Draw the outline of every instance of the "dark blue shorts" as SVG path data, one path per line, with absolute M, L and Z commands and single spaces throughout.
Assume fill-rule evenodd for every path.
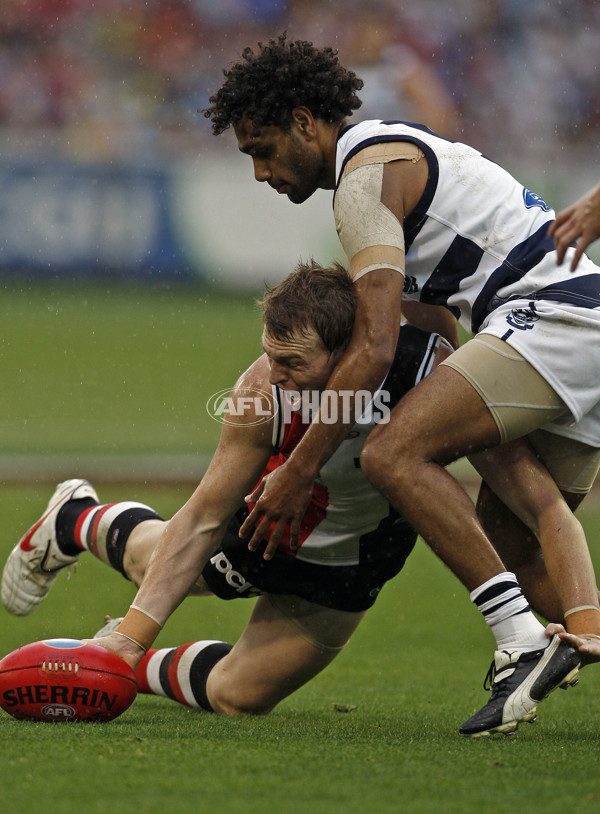
M 312 602 L 334 609 L 357 612 L 365 610 L 372 606 L 384 584 L 401 570 L 417 539 L 417 534 L 407 521 L 395 518 L 376 531 L 363 536 L 360 541 L 359 563 L 348 566 L 329 566 L 307 563 L 279 550 L 271 560 L 263 560 L 264 544 L 255 552 L 249 551 L 247 543 L 239 538 L 238 532 L 248 512 L 241 510 L 232 520 L 219 548 L 204 568 L 202 575 L 211 591 L 222 599 L 253 597 L 263 593 L 280 594 L 293 594 Z

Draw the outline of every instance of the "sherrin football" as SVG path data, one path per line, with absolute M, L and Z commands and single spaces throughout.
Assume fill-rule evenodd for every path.
M 57 638 L 30 643 L 6 655 L 0 662 L 0 706 L 8 713 L 18 719 L 50 722 L 65 721 L 110 721 L 120 715 L 131 705 L 137 694 L 135 673 L 128 664 L 115 654 L 97 645 L 79 640 Z

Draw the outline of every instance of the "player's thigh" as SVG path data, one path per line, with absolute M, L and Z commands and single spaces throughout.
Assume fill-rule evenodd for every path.
M 469 341 L 441 363 L 440 367 L 448 367 L 459 373 L 476 391 L 494 420 L 502 443 L 526 436 L 557 418 L 568 413 L 568 409 L 564 402 L 541 374 L 514 348 L 495 336 L 482 334 Z
M 384 457 L 386 448 L 410 463 L 414 457 L 446 464 L 459 457 L 527 435 L 568 411 L 563 401 L 531 364 L 517 351 L 495 336 L 483 335 L 470 340 L 441 363 L 435 371 L 405 396 L 393 410 L 388 424 L 380 424 L 370 436 L 365 447 L 365 459 L 373 458 L 373 450 Z
M 570 438 L 545 431 L 541 429 L 531 433 L 528 437 L 529 441 L 557 484 L 571 508 L 575 508 L 590 490 L 597 476 L 600 466 L 600 449 Z
M 226 713 L 245 712 L 259 714 L 269 712 L 277 703 L 311 679 L 326 667 L 345 646 L 363 617 L 365 612 L 348 612 L 325 608 L 294 596 L 263 595 L 257 599 L 249 623 L 228 655 L 220 661 L 210 673 L 207 685 L 208 698 L 214 709 Z
M 370 434 L 365 444 L 361 458 L 361 465 L 369 478 L 373 470 L 384 466 L 391 460 L 409 470 L 413 460 L 431 460 L 445 464 L 476 450 L 493 446 L 500 442 L 496 422 L 478 392 L 466 378 L 453 369 L 440 365 L 437 369 L 402 398 L 392 411 L 388 422 L 379 424 Z

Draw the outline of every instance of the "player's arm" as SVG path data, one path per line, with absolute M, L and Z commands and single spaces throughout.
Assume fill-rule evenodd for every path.
M 336 220 L 342 244 L 350 260 L 350 271 L 356 282 L 357 308 L 353 333 L 348 349 L 326 385 L 330 394 L 327 421 L 319 413 L 285 465 L 269 475 L 248 499 L 256 504 L 240 530 L 240 536 L 249 538 L 249 548 L 256 549 L 271 526 L 270 539 L 264 555 L 268 559 L 275 550 L 285 527 L 289 522 L 291 547 L 297 546 L 301 519 L 310 500 L 313 480 L 343 440 L 357 417 L 352 410 L 346 409 L 340 391 L 356 392 L 362 390 L 374 393 L 383 381 L 393 360 L 400 323 L 404 274 L 404 254 L 403 221 L 421 196 L 427 177 L 427 167 L 425 162 L 395 161 L 376 165 L 359 163 L 341 182 L 336 193 Z
M 144 652 L 153 642 L 165 621 L 187 595 L 221 541 L 232 516 L 243 504 L 244 497 L 259 479 L 273 450 L 272 441 L 273 419 L 261 424 L 256 423 L 257 413 L 248 400 L 241 415 L 228 417 L 231 423 L 224 424 L 219 444 L 206 473 L 193 495 L 168 523 L 161 539 L 152 556 L 143 581 L 132 605 L 116 633 L 95 642 L 114 650 L 134 667 Z M 254 375 L 245 375 L 231 393 L 231 403 L 235 404 L 238 396 L 248 395 L 248 387 L 264 390 L 270 396 L 271 388 Z M 266 360 L 262 357 L 261 368 L 268 374 Z

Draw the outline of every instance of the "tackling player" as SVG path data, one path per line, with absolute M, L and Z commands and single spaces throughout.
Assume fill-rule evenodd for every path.
M 412 302 L 446 307 L 476 339 L 466 343 L 393 410 L 390 423 L 376 427 L 366 443 L 360 460 L 367 477 L 414 526 L 469 590 L 481 609 L 509 602 L 512 588 L 468 497 L 444 467 L 461 456 L 527 435 L 573 509 L 590 489 L 600 464 L 600 270 L 585 255 L 572 275 L 560 268 L 548 230 L 555 217 L 546 202 L 473 148 L 440 138 L 425 127 L 404 122 L 373 120 L 350 125 L 346 119 L 360 106 L 361 79 L 339 63 L 336 50 L 303 41 L 289 42 L 283 34 L 253 50 L 246 47 L 241 58 L 224 71 L 225 79 L 205 112 L 217 135 L 233 126 L 240 150 L 252 159 L 255 178 L 300 204 L 320 188 L 334 190 L 335 224 L 357 286 L 358 306 L 353 338 L 327 386 L 334 391 L 373 389 L 385 376 L 391 362 L 401 313 Z M 288 523 L 295 528 L 306 507 L 312 481 L 345 436 L 348 426 L 341 420 L 331 426 L 314 421 L 284 466 L 262 480 L 252 497 L 256 505 L 241 530 L 255 547 L 271 524 L 273 546 Z M 594 573 L 586 542 L 580 539 L 544 546 L 545 565 L 560 596 L 570 633 L 600 635 L 600 614 Z M 499 716 L 495 698 L 461 728 L 465 735 L 492 726 Z M 551 685 L 564 668 L 554 639 L 537 665 Z M 494 684 L 497 690 L 525 656 L 511 660 L 497 657 Z

